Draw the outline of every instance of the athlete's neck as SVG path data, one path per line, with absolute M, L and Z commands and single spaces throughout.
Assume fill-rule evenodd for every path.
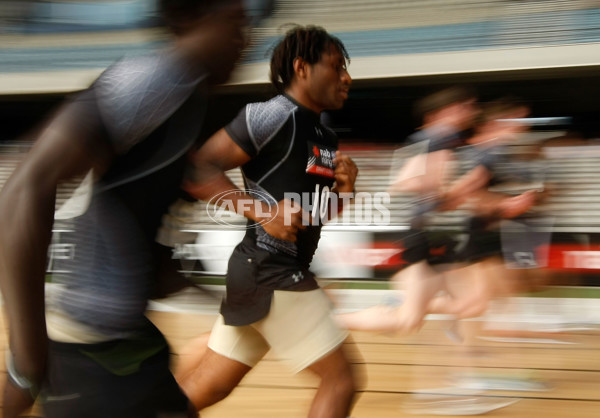
M 306 94 L 299 90 L 291 87 L 285 91 L 285 95 L 297 104 L 313 112 L 318 116 L 324 109 L 317 106 L 310 100 Z

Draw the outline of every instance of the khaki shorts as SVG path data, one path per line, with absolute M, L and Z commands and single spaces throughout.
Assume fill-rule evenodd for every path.
M 215 352 L 226 357 L 254 367 L 271 348 L 277 358 L 288 363 L 295 373 L 303 370 L 340 346 L 348 335 L 347 331 L 340 329 L 331 317 L 331 303 L 321 288 L 303 292 L 275 290 L 269 314 L 263 319 L 252 324 L 244 326 L 233 326 L 225 325 L 222 315 L 218 318 L 212 330 L 208 345 Z

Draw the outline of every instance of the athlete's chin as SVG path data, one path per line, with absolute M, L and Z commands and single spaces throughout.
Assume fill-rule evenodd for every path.
M 329 108 L 328 106 L 328 110 L 337 110 L 341 109 L 344 105 L 345 101 L 345 99 L 341 98 L 331 102 Z

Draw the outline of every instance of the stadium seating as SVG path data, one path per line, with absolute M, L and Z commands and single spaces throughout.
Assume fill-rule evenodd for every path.
M 586 45 L 592 48 L 600 39 L 600 6 L 593 0 L 548 1 L 472 0 L 383 1 L 367 2 L 355 0 L 297 1 L 283 0 L 278 2 L 274 15 L 254 29 L 250 47 L 245 54 L 242 69 L 233 81 L 236 85 L 255 81 L 266 82 L 266 70 L 261 65 L 258 77 L 250 64 L 266 63 L 270 48 L 290 23 L 322 25 L 341 38 L 353 58 L 402 56 L 408 54 L 434 54 L 450 52 L 490 50 L 497 51 L 516 48 Z M 31 30 L 19 37 L 19 26 L 7 24 L 0 36 L 0 73 L 5 73 L 4 83 L 0 82 L 0 94 L 37 90 L 41 92 L 71 91 L 86 86 L 97 73 L 124 54 L 141 54 L 161 46 L 166 37 L 163 31 L 143 28 L 133 24 L 126 30 L 114 27 L 99 32 L 97 26 L 88 24 L 73 37 L 63 24 L 41 34 Z M 594 52 L 588 49 L 562 54 L 560 66 L 588 64 L 590 54 Z M 531 56 L 514 56 L 510 65 L 506 62 L 506 68 L 554 64 L 530 62 Z M 404 66 L 395 61 L 386 62 L 388 76 L 403 76 Z M 471 71 L 487 69 L 485 60 L 473 60 L 467 68 Z M 428 60 L 411 69 L 411 73 L 431 73 Z M 51 70 L 54 76 L 45 82 L 38 80 L 32 83 L 32 76 Z M 375 67 L 356 73 L 362 78 L 369 78 L 369 71 L 377 77 L 382 69 Z M 57 83 L 56 72 L 64 72 L 65 83 Z M 136 7 L 143 7 L 140 2 L 118 2 L 123 5 L 139 3 Z M 29 26 L 36 27 L 35 18 Z

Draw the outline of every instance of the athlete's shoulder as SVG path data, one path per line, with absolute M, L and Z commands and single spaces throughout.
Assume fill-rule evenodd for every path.
M 251 103 L 246 106 L 246 119 L 249 132 L 253 140 L 259 148 L 265 144 L 282 128 L 289 118 L 292 113 L 297 109 L 296 105 L 286 97 L 281 94 L 269 100 L 264 102 Z
M 137 100 L 142 95 L 148 95 L 152 90 L 160 89 L 163 85 L 166 90 L 173 85 L 181 84 L 181 70 L 177 71 L 177 65 L 173 55 L 163 53 L 124 57 L 107 68 L 94 83 L 93 87 L 101 100 Z
M 152 131 L 169 117 L 192 93 L 206 76 L 191 77 L 174 54 L 165 52 L 124 58 L 110 66 L 95 82 L 92 87 L 94 91 L 100 112 L 107 128 L 114 140 L 126 149 Z

